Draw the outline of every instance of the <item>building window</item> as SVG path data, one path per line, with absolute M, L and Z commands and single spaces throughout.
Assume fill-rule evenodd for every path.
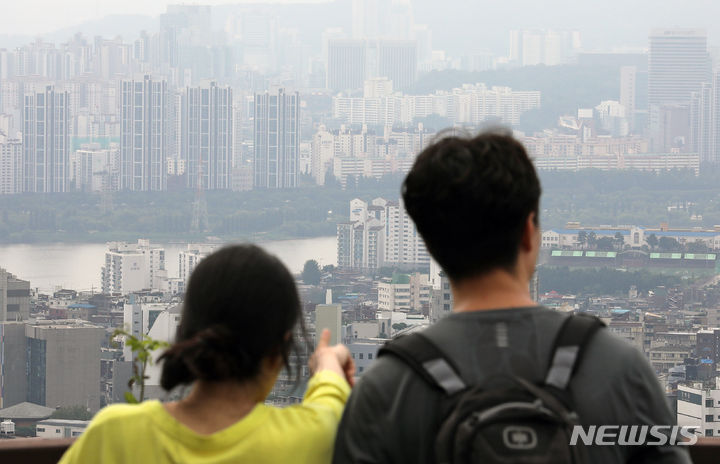
M 713 407 L 713 400 L 711 399 L 706 399 L 705 404 L 706 407 Z
M 372 353 L 368 353 L 368 359 L 371 360 L 373 359 L 373 355 Z
M 713 436 L 713 430 L 709 429 L 705 431 L 705 436 Z
M 364 355 L 363 353 L 359 353 L 359 359 L 362 359 L 360 360 L 364 359 Z
M 705 422 L 713 422 L 713 415 L 706 415 L 705 418 Z

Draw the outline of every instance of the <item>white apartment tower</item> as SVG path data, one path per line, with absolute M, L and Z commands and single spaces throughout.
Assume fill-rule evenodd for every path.
M 350 217 L 348 222 L 338 224 L 337 229 L 338 251 L 338 266 L 349 268 L 376 268 L 386 265 L 409 267 L 430 267 L 430 258 L 428 252 L 412 221 L 400 202 L 390 202 L 378 197 L 369 204 L 359 199 L 352 200 L 350 204 Z
M 348 222 L 338 224 L 337 228 L 338 250 L 338 266 L 348 268 L 378 268 L 382 266 L 384 261 L 385 213 L 387 201 L 378 197 L 369 204 L 356 198 L 350 202 L 350 217 Z
M 161 287 L 161 278 L 166 277 L 165 268 L 165 249 L 158 247 L 153 247 L 148 240 L 140 240 L 135 244 L 119 242 L 110 242 L 105 257 L 105 265 L 102 269 L 102 293 L 119 293 L 124 295 L 130 293 L 146 289 L 156 289 Z
M 19 193 L 23 192 L 23 146 L 20 140 L 11 140 L 3 141 L 0 138 L 0 195 L 7 195 Z
M 388 202 L 386 209 L 385 252 L 385 263 L 396 265 L 419 266 L 426 266 L 429 270 L 430 258 L 424 243 L 417 230 L 414 223 L 407 213 L 403 206 L 401 200 L 397 202 Z
M 180 252 L 178 257 L 179 263 L 179 277 L 183 282 L 187 283 L 193 271 L 199 262 L 215 250 L 219 246 L 212 244 L 188 244 L 187 249 Z

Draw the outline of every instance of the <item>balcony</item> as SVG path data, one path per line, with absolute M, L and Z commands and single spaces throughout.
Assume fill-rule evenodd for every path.
M 16 439 L 0 439 L 0 462 L 5 463 L 21 462 L 25 464 L 55 464 L 74 440 L 70 439 L 62 439 L 18 438 Z M 716 464 L 720 455 L 720 438 L 700 438 L 697 444 L 689 448 L 693 463 L 698 464 Z

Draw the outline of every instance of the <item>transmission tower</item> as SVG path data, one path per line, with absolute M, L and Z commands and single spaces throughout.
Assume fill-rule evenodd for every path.
M 193 215 L 191 225 L 191 232 L 205 232 L 209 231 L 209 225 L 207 209 L 207 203 L 202 185 L 202 160 L 200 156 L 198 170 L 197 187 L 193 204 Z

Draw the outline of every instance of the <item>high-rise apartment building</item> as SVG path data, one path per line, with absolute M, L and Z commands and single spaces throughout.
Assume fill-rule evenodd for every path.
M 0 136 L 0 195 L 8 195 L 23 192 L 23 146 L 20 140 L 9 140 L 3 141 Z
M 418 232 L 414 223 L 403 206 L 401 201 L 395 202 L 388 202 L 386 208 L 385 258 L 385 262 L 395 265 L 420 266 L 426 266 L 429 270 L 430 258 L 424 243 Z
M 166 277 L 165 266 L 165 248 L 151 246 L 150 241 L 141 239 L 135 244 L 112 242 L 108 244 L 109 248 L 105 255 L 105 264 L 101 270 L 102 289 L 103 293 L 119 293 L 124 295 L 130 293 L 146 289 L 156 289 L 161 287 L 161 280 Z
M 186 283 L 187 283 L 193 271 L 200 261 L 218 248 L 218 245 L 210 244 L 188 244 L 187 249 L 179 252 L 178 259 L 179 279 Z
M 181 158 L 186 162 L 187 186 L 192 189 L 200 188 L 210 190 L 231 188 L 233 114 L 232 91 L 229 87 L 222 87 L 213 82 L 208 85 L 187 88 L 182 96 L 181 111 Z
M 702 162 L 716 163 L 720 161 L 720 71 L 714 71 L 711 82 L 703 82 L 696 92 L 691 93 L 689 113 L 690 150 L 698 154 Z
M 24 95 L 23 110 L 23 155 L 24 191 L 42 193 L 66 192 L 69 173 L 69 93 L 64 91 L 56 90 L 54 86 L 47 86 L 42 90 L 34 90 Z
M 350 204 L 351 211 L 349 221 L 337 225 L 338 253 L 338 267 L 355 268 L 376 268 L 386 265 L 413 267 L 430 267 L 430 258 L 428 252 L 412 221 L 400 202 L 390 202 L 378 197 L 370 205 L 359 199 L 352 200 Z
M 300 98 L 298 92 L 287 92 L 281 88 L 273 91 L 255 95 L 254 108 L 254 188 L 293 188 L 297 186 L 299 150 L 299 136 Z
M 167 84 L 164 80 L 154 80 L 148 75 L 141 80 L 128 80 L 122 82 L 121 155 L 121 188 L 126 190 L 143 191 L 158 191 L 165 190 L 167 181 L 166 164 L 169 128 L 172 123 L 169 116 L 171 112 Z
M 631 133 L 635 130 L 635 116 L 637 101 L 637 66 L 622 66 L 620 72 L 620 104 L 625 108 L 626 114 L 629 124 L 629 129 Z
M 346 268 L 378 268 L 382 266 L 384 261 L 385 228 L 386 224 L 385 218 L 387 201 L 381 198 L 376 198 L 369 204 L 359 199 L 355 199 L 350 202 L 350 214 L 349 221 L 337 224 L 338 256 L 338 266 Z

